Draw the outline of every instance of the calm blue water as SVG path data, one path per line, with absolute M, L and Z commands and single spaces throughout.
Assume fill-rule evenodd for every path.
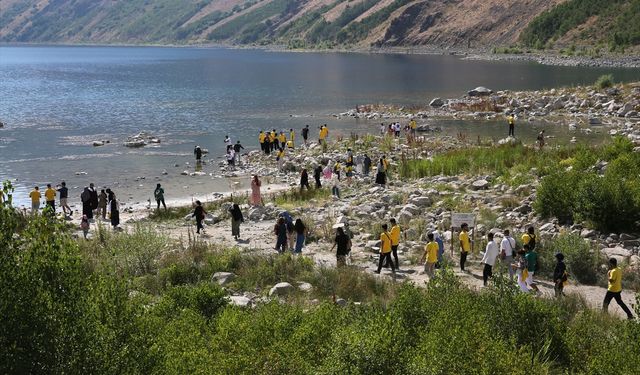
M 255 148 L 257 132 L 261 129 L 301 128 L 305 123 L 314 128 L 324 122 L 343 132 L 377 130 L 378 121 L 335 120 L 329 115 L 366 103 L 423 104 L 434 97 L 459 97 L 471 88 L 482 85 L 498 90 L 538 89 L 568 85 L 592 83 L 601 74 L 612 73 L 617 80 L 640 80 L 640 69 L 597 69 L 543 66 L 533 63 L 467 61 L 451 56 L 320 53 L 281 53 L 253 50 L 129 47 L 0 47 L 0 120 L 7 125 L 0 132 L 0 179 L 16 179 L 17 201 L 24 202 L 22 195 L 33 185 L 66 180 L 73 186 L 81 186 L 92 180 L 99 186 L 112 185 L 117 181 L 130 197 L 146 196 L 153 182 L 148 179 L 166 169 L 171 173 L 162 180 L 184 188 L 209 184 L 179 176 L 174 164 L 192 160 L 192 147 L 197 143 L 219 155 L 222 151 L 224 134 Z M 144 130 L 162 138 L 160 147 L 133 150 L 122 147 L 122 139 Z M 482 133 L 503 133 L 502 124 L 482 126 Z M 108 139 L 113 143 L 103 147 L 91 147 L 91 140 Z M 200 187 L 209 191 L 226 190 L 228 185 L 213 185 Z M 454 132 L 468 125 L 453 122 L 448 131 Z M 147 182 L 133 181 L 136 176 L 147 176 Z M 74 174 L 80 171 L 87 172 L 83 177 Z

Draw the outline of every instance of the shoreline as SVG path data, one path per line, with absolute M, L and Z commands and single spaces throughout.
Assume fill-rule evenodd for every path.
M 377 54 L 433 55 L 447 55 L 469 60 L 490 61 L 533 62 L 543 65 L 594 68 L 624 68 L 629 69 L 640 68 L 640 55 L 615 55 L 607 54 L 598 57 L 580 56 L 568 56 L 555 52 L 542 52 L 538 51 L 518 54 L 509 54 L 495 53 L 491 51 L 492 47 L 480 47 L 476 48 L 429 46 L 377 47 L 332 48 L 328 49 L 314 48 L 290 49 L 284 45 L 243 45 L 223 43 L 205 43 L 183 44 L 159 43 L 62 43 L 50 42 L 46 43 L 34 42 L 2 42 L 0 47 L 107 47 L 134 48 L 139 47 L 162 48 L 228 49 L 233 50 L 262 50 L 268 52 L 310 53 L 344 53 Z

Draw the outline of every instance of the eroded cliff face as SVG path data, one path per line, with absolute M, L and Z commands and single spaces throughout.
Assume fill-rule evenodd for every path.
M 516 42 L 520 33 L 536 16 L 565 0 L 514 0 L 506 2 L 502 0 L 363 0 L 345 1 L 315 0 L 110 0 L 0 0 L 0 41 L 8 42 L 109 43 L 173 43 L 182 44 L 216 42 L 251 44 L 278 44 L 297 43 L 301 46 L 313 47 L 320 44 L 356 46 L 419 46 L 423 45 L 473 47 L 511 44 Z

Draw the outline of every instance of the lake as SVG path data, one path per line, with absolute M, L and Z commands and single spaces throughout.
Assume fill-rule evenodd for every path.
M 71 188 L 71 198 L 77 200 L 81 187 L 91 182 L 126 192 L 119 197 L 131 202 L 151 198 L 156 176 L 167 186 L 167 198 L 229 190 L 229 183 L 220 179 L 187 177 L 179 174 L 193 158 L 192 151 L 196 143 L 209 149 L 214 157 L 221 157 L 224 151 L 223 138 L 227 134 L 250 149 L 256 148 L 259 129 L 299 129 L 308 124 L 314 129 L 323 122 L 339 132 L 377 132 L 379 121 L 336 119 L 331 114 L 346 111 L 358 104 L 379 103 L 410 105 L 425 104 L 435 97 L 459 97 L 472 88 L 482 85 L 497 90 L 526 90 L 592 83 L 602 74 L 612 73 L 618 81 L 640 80 L 640 70 L 545 66 L 530 62 L 500 62 L 463 60 L 456 56 L 346 53 L 293 53 L 258 50 L 210 48 L 19 46 L 2 46 L 0 50 L 0 120 L 6 124 L 0 131 L 0 179 L 15 179 L 15 199 L 20 205 L 28 202 L 27 194 L 34 184 L 56 183 L 65 179 Z M 502 136 L 505 131 L 503 123 L 443 121 L 444 133 L 451 134 L 463 130 L 473 135 Z M 131 149 L 122 146 L 123 139 L 144 130 L 161 138 L 162 143 L 154 147 Z M 92 147 L 91 141 L 104 139 L 112 142 L 104 147 Z M 523 135 L 532 136 L 537 130 L 523 128 Z M 208 172 L 217 172 L 217 163 L 210 163 Z M 548 129 L 548 134 L 561 134 L 562 130 Z M 160 176 L 165 169 L 169 175 Z

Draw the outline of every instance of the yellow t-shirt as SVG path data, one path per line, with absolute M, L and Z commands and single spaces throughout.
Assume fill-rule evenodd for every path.
M 388 232 L 384 232 L 380 235 L 381 247 L 381 253 L 387 253 L 391 252 L 391 238 L 389 233 Z
M 56 196 L 56 192 L 54 189 L 50 188 L 49 188 L 45 191 L 45 195 L 46 201 L 54 201 Z
M 414 130 L 418 127 L 417 126 L 416 121 L 412 120 L 410 123 L 410 128 Z
M 459 235 L 459 240 L 461 241 L 462 249 L 463 252 L 469 252 L 471 248 L 470 238 L 469 237 L 468 233 L 463 231 Z
M 622 273 L 620 269 L 621 268 L 616 267 L 608 272 L 608 291 L 614 292 L 618 292 L 622 291 L 621 280 L 622 282 Z
M 40 191 L 36 190 L 32 190 L 29 195 L 32 201 L 32 203 L 39 203 L 41 198 L 41 194 Z
M 383 164 L 385 173 L 388 169 L 389 163 L 387 159 L 383 159 Z
M 439 248 L 438 244 L 434 241 L 428 243 L 425 247 L 425 256 L 428 263 L 436 263 L 437 261 L 437 255 Z
M 323 140 L 327 137 L 328 133 L 328 129 L 325 127 L 323 127 L 320 131 L 320 132 L 319 136 L 321 140 Z
M 508 122 L 510 125 L 514 125 L 515 121 L 514 117 L 513 116 L 509 116 L 508 118 Z
M 400 229 L 398 225 L 394 225 L 391 229 L 390 233 L 392 244 L 392 246 L 396 246 L 399 244 L 400 240 Z
M 283 150 L 282 151 L 278 151 L 277 157 L 281 159 L 285 156 L 285 154 Z
M 281 143 L 286 142 L 286 136 L 282 133 L 281 135 L 280 133 L 279 140 Z
M 265 134 L 261 132 L 259 135 L 259 143 L 264 143 L 265 139 L 266 139 L 266 135 Z
M 523 244 L 524 245 L 528 245 L 531 240 L 531 236 L 527 233 L 526 233 L 521 237 Z M 534 237 L 535 239 L 535 236 Z
M 290 140 L 293 141 L 295 140 L 295 134 L 292 130 L 292 132 L 290 132 Z
M 287 140 L 287 147 L 291 149 L 295 148 L 294 147 L 294 145 L 293 141 L 289 140 L 288 142 Z

